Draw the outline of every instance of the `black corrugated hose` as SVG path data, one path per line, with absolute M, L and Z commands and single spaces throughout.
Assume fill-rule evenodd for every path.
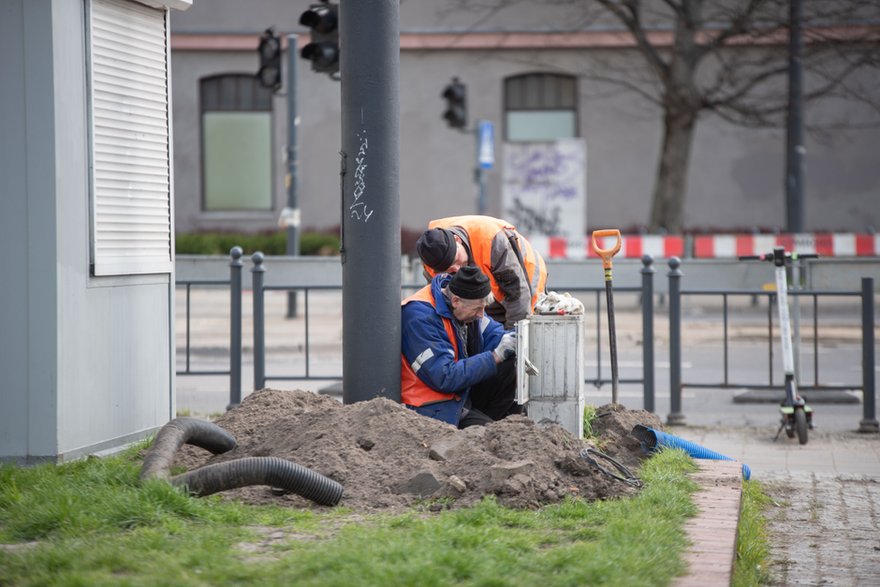
M 247 457 L 210 465 L 172 477 L 170 472 L 177 450 L 185 443 L 201 447 L 215 454 L 225 453 L 236 446 L 235 438 L 222 428 L 208 421 L 185 417 L 180 417 L 166 424 L 160 431 L 155 441 L 145 457 L 140 476 L 141 480 L 156 478 L 170 481 L 175 487 L 185 487 L 193 495 L 202 496 L 245 486 L 264 484 L 282 488 L 323 505 L 332 506 L 337 504 L 342 497 L 343 487 L 338 483 L 318 473 L 290 461 L 275 457 Z
M 230 489 L 253 485 L 269 485 L 286 489 L 321 505 L 334 506 L 340 501 L 344 488 L 338 483 L 310 469 L 277 457 L 245 457 L 239 459 L 210 465 L 173 477 L 170 482 L 177 487 L 185 486 L 192 495 L 203 496 Z
M 233 435 L 212 422 L 189 417 L 178 417 L 163 426 L 145 457 L 140 476 L 141 480 L 152 478 L 170 480 L 170 470 L 179 448 L 185 443 L 194 445 L 216 454 L 221 454 L 233 449 L 236 445 L 236 441 Z

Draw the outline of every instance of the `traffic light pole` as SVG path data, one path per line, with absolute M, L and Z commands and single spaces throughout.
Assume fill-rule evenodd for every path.
M 400 37 L 398 0 L 358 0 L 339 4 L 342 131 L 341 163 L 343 307 L 343 403 L 348 404 L 380 397 L 400 402 L 401 354 L 399 169 L 399 95 Z
M 476 148 L 476 155 L 475 178 L 478 190 L 477 197 L 477 214 L 485 216 L 487 207 L 486 196 L 486 185 L 484 168 L 479 164 L 479 155 L 481 147 L 481 134 L 479 122 L 474 129 Z
M 802 0 L 790 0 L 789 59 L 789 78 L 786 149 L 786 176 L 785 180 L 786 200 L 786 232 L 799 233 L 804 231 L 804 189 L 803 182 L 805 159 L 805 152 L 803 130 L 804 124 L 802 55 L 803 57 Z
M 287 204 L 291 215 L 287 222 L 287 231 L 286 254 L 290 256 L 300 256 L 299 230 L 301 218 L 298 200 L 297 169 L 298 165 L 297 118 L 297 53 L 297 34 L 290 34 L 286 37 L 288 42 L 287 85 L 287 102 L 288 130 L 287 161 L 288 171 L 286 179 L 288 200 Z M 288 294 L 287 317 L 294 319 L 297 315 L 297 293 L 291 290 Z

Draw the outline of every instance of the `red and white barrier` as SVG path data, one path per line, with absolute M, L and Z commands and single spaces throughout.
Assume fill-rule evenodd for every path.
M 771 252 L 774 247 L 781 246 L 787 251 L 803 254 L 817 254 L 823 257 L 835 257 L 880 256 L 880 234 L 824 233 L 798 233 L 800 234 L 756 235 L 743 234 L 737 235 L 709 235 L 695 236 L 693 256 L 697 258 L 735 258 L 742 255 L 758 255 Z
M 692 240 L 692 250 L 686 250 L 685 238 L 681 236 L 639 235 L 621 235 L 621 248 L 616 258 L 640 258 L 647 253 L 656 258 L 682 257 L 705 258 L 735 258 L 742 255 L 758 255 L 771 252 L 774 247 L 781 246 L 787 251 L 803 254 L 817 254 L 823 257 L 853 257 L 880 256 L 880 234 L 831 233 L 771 234 L 731 234 L 694 236 Z M 533 246 L 547 259 L 581 259 L 598 257 L 592 250 L 590 237 L 571 239 L 556 237 L 536 236 L 528 238 Z M 601 248 L 612 247 L 615 240 L 612 236 L 598 239 Z
M 680 236 L 640 235 L 621 235 L 621 249 L 615 257 L 620 258 L 641 258 L 644 254 L 649 254 L 655 258 L 666 258 L 674 256 L 684 257 L 684 238 Z M 590 237 L 575 239 L 567 239 L 560 237 L 529 237 L 529 241 L 545 258 L 554 259 L 572 259 L 599 258 L 592 249 Z M 601 248 L 611 248 L 616 241 L 614 237 L 600 237 L 597 241 Z

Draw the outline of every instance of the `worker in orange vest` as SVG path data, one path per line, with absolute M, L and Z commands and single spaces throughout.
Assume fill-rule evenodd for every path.
M 402 302 L 401 397 L 403 403 L 419 413 L 463 428 L 473 425 L 483 425 L 521 411 L 520 405 L 515 404 L 516 374 L 515 363 L 516 344 L 515 333 L 504 330 L 501 324 L 485 315 L 485 308 L 491 289 L 488 278 L 476 267 L 466 266 L 454 275 L 438 274 L 430 283 Z
M 423 263 L 427 278 L 443 272 L 453 274 L 463 266 L 470 265 L 479 267 L 490 279 L 493 297 L 486 310 L 487 314 L 503 324 L 508 329 L 512 329 L 516 322 L 531 315 L 539 294 L 545 291 L 547 275 L 545 263 L 540 255 L 512 224 L 494 217 L 470 215 L 445 218 L 431 221 L 428 229 L 417 240 L 417 251 Z

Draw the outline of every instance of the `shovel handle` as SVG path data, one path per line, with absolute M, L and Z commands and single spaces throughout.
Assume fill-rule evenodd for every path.
M 592 248 L 594 252 L 602 258 L 604 270 L 611 269 L 612 265 L 612 257 L 621 249 L 621 237 L 619 229 L 602 229 L 592 231 Z M 607 249 L 600 248 L 597 242 L 597 237 L 617 237 L 614 246 Z

